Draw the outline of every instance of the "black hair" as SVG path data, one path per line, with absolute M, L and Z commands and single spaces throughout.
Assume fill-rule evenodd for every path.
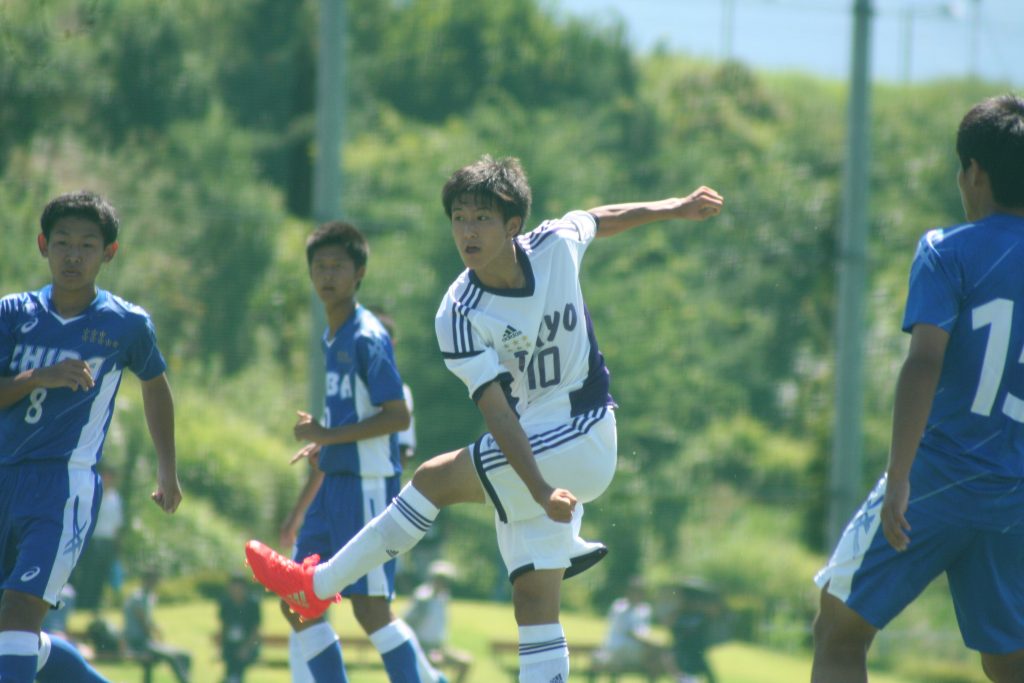
M 1024 99 L 1011 94 L 1007 94 L 987 99 L 976 105 L 962 118 L 957 134 L 956 149 L 962 167 L 965 171 L 973 158 L 989 175 L 994 201 L 1001 206 L 1011 208 L 1024 207 Z
M 119 226 L 119 220 L 115 210 L 109 202 L 98 194 L 85 190 L 60 195 L 47 203 L 40 217 L 40 227 L 44 236 L 48 241 L 53 228 L 60 219 L 67 217 L 77 217 L 94 222 L 100 228 L 105 247 L 117 241 Z
M 495 206 L 501 213 L 504 221 L 519 216 L 524 224 L 531 208 L 532 194 L 526 174 L 519 160 L 514 157 L 506 157 L 496 160 L 489 155 L 484 155 L 481 159 L 456 171 L 445 184 L 442 191 L 442 201 L 446 214 L 450 220 L 452 213 L 452 204 L 462 196 L 471 196 L 484 206 Z
M 311 266 L 316 252 L 321 248 L 332 245 L 339 245 L 344 249 L 353 262 L 356 269 L 364 267 L 368 261 L 369 247 L 365 237 L 353 224 L 343 221 L 332 221 L 321 225 L 307 238 L 306 247 L 307 266 Z

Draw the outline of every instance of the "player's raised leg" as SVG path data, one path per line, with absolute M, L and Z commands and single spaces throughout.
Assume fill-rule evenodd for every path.
M 296 563 L 257 541 L 250 541 L 246 547 L 247 559 L 257 580 L 288 603 L 296 612 L 307 618 L 314 618 L 322 614 L 341 590 L 371 570 L 414 547 L 424 536 L 442 507 L 461 502 L 484 503 L 484 494 L 468 451 L 464 449 L 436 456 L 419 467 L 412 480 L 386 508 L 329 560 L 318 566 Z

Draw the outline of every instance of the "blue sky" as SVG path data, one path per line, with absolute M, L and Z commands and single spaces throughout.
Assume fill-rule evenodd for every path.
M 661 43 L 675 50 L 712 58 L 730 55 L 761 69 L 798 70 L 841 79 L 849 78 L 850 67 L 853 0 L 548 0 L 560 12 L 587 16 L 603 24 L 621 18 L 635 47 L 644 52 Z M 1007 83 L 1019 90 L 1024 87 L 1024 0 L 873 0 L 875 19 L 873 23 L 871 68 L 874 79 L 887 82 L 922 81 L 976 74 L 990 80 Z

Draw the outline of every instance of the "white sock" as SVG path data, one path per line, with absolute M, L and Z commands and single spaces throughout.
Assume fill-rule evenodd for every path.
M 519 683 L 567 683 L 569 674 L 569 663 L 568 650 L 562 627 L 559 623 L 538 625 L 519 626 L 519 654 L 520 668 Z
M 325 621 L 295 633 L 299 652 L 303 660 L 308 662 L 336 642 L 338 637 L 330 624 Z
M 52 644 L 49 635 L 45 632 L 40 632 L 39 637 L 39 645 L 37 667 L 37 672 L 41 670 L 45 665 L 50 655 Z
M 439 510 L 409 483 L 389 505 L 330 559 L 317 566 L 313 578 L 314 593 L 322 599 L 328 599 L 372 570 L 411 548 L 421 540 L 436 518 Z
M 291 683 L 315 683 L 315 681 L 299 645 L 298 633 L 292 631 L 289 637 L 289 666 L 291 674 Z

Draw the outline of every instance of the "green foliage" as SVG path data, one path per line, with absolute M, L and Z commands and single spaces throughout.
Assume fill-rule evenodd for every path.
M 60 50 L 57 38 L 59 34 L 54 18 L 57 3 L 36 3 L 31 0 L 15 0 L 0 4 L 0 91 L 3 95 L 0 102 L 0 171 L 6 167 L 11 149 L 29 140 L 36 131 L 46 127 L 46 113 L 54 107 L 69 85 L 64 76 L 65 70 L 73 65 L 66 52 Z M 69 39 L 74 35 L 70 26 L 64 36 Z
M 204 11 L 210 15 L 195 31 L 206 31 L 209 63 L 214 72 L 217 93 L 235 122 L 254 133 L 261 176 L 280 188 L 290 212 L 307 217 L 311 211 L 313 112 L 315 104 L 315 40 L 317 3 L 306 0 L 246 0 L 242 2 L 210 3 Z
M 603 31 L 574 21 L 560 26 L 532 0 L 510 0 L 506 2 L 486 4 L 465 0 L 414 0 L 408 3 L 392 3 L 388 15 L 392 25 L 377 38 L 379 51 L 367 78 L 382 98 L 410 117 L 439 122 L 451 114 L 464 113 L 482 99 L 501 93 L 529 107 L 551 107 L 567 101 L 613 97 L 631 91 L 635 78 L 622 26 Z
M 46 171 L 35 166 L 32 154 L 27 150 L 19 149 L 0 178 L 0 231 L 2 237 L 4 260 L 3 267 L 0 271 L 0 295 L 42 286 L 49 281 L 49 272 L 46 260 L 39 254 L 36 237 L 40 232 L 39 218 L 43 208 L 52 195 L 52 180 Z
M 292 507 L 305 474 L 304 468 L 290 468 L 287 458 L 294 449 L 282 428 L 275 433 L 267 430 L 283 422 L 290 424 L 293 406 L 279 405 L 285 397 L 272 398 L 275 386 L 249 386 L 244 376 L 205 390 L 190 382 L 175 386 L 178 471 L 185 501 L 174 515 L 166 515 L 148 500 L 156 485 L 156 457 L 146 430 L 139 389 L 135 380 L 126 381 L 120 392 L 115 420 L 105 448 L 105 460 L 120 470 L 127 515 L 132 521 L 124 553 L 131 574 L 156 562 L 169 576 L 196 571 L 241 568 L 243 543 L 254 536 L 275 543 L 280 522 Z M 225 395 L 247 395 L 253 402 L 254 410 L 246 415 L 224 402 Z M 260 410 L 277 413 L 263 417 Z
M 190 54 L 191 9 L 199 6 L 198 2 L 156 3 L 145 0 L 96 0 L 90 3 L 82 19 L 88 27 L 90 48 L 86 53 L 92 68 L 85 81 L 89 88 L 85 94 L 89 109 L 88 129 L 118 144 L 136 136 L 147 141 L 154 134 L 165 132 L 177 120 L 202 116 L 208 107 L 210 90 L 209 75 Z

